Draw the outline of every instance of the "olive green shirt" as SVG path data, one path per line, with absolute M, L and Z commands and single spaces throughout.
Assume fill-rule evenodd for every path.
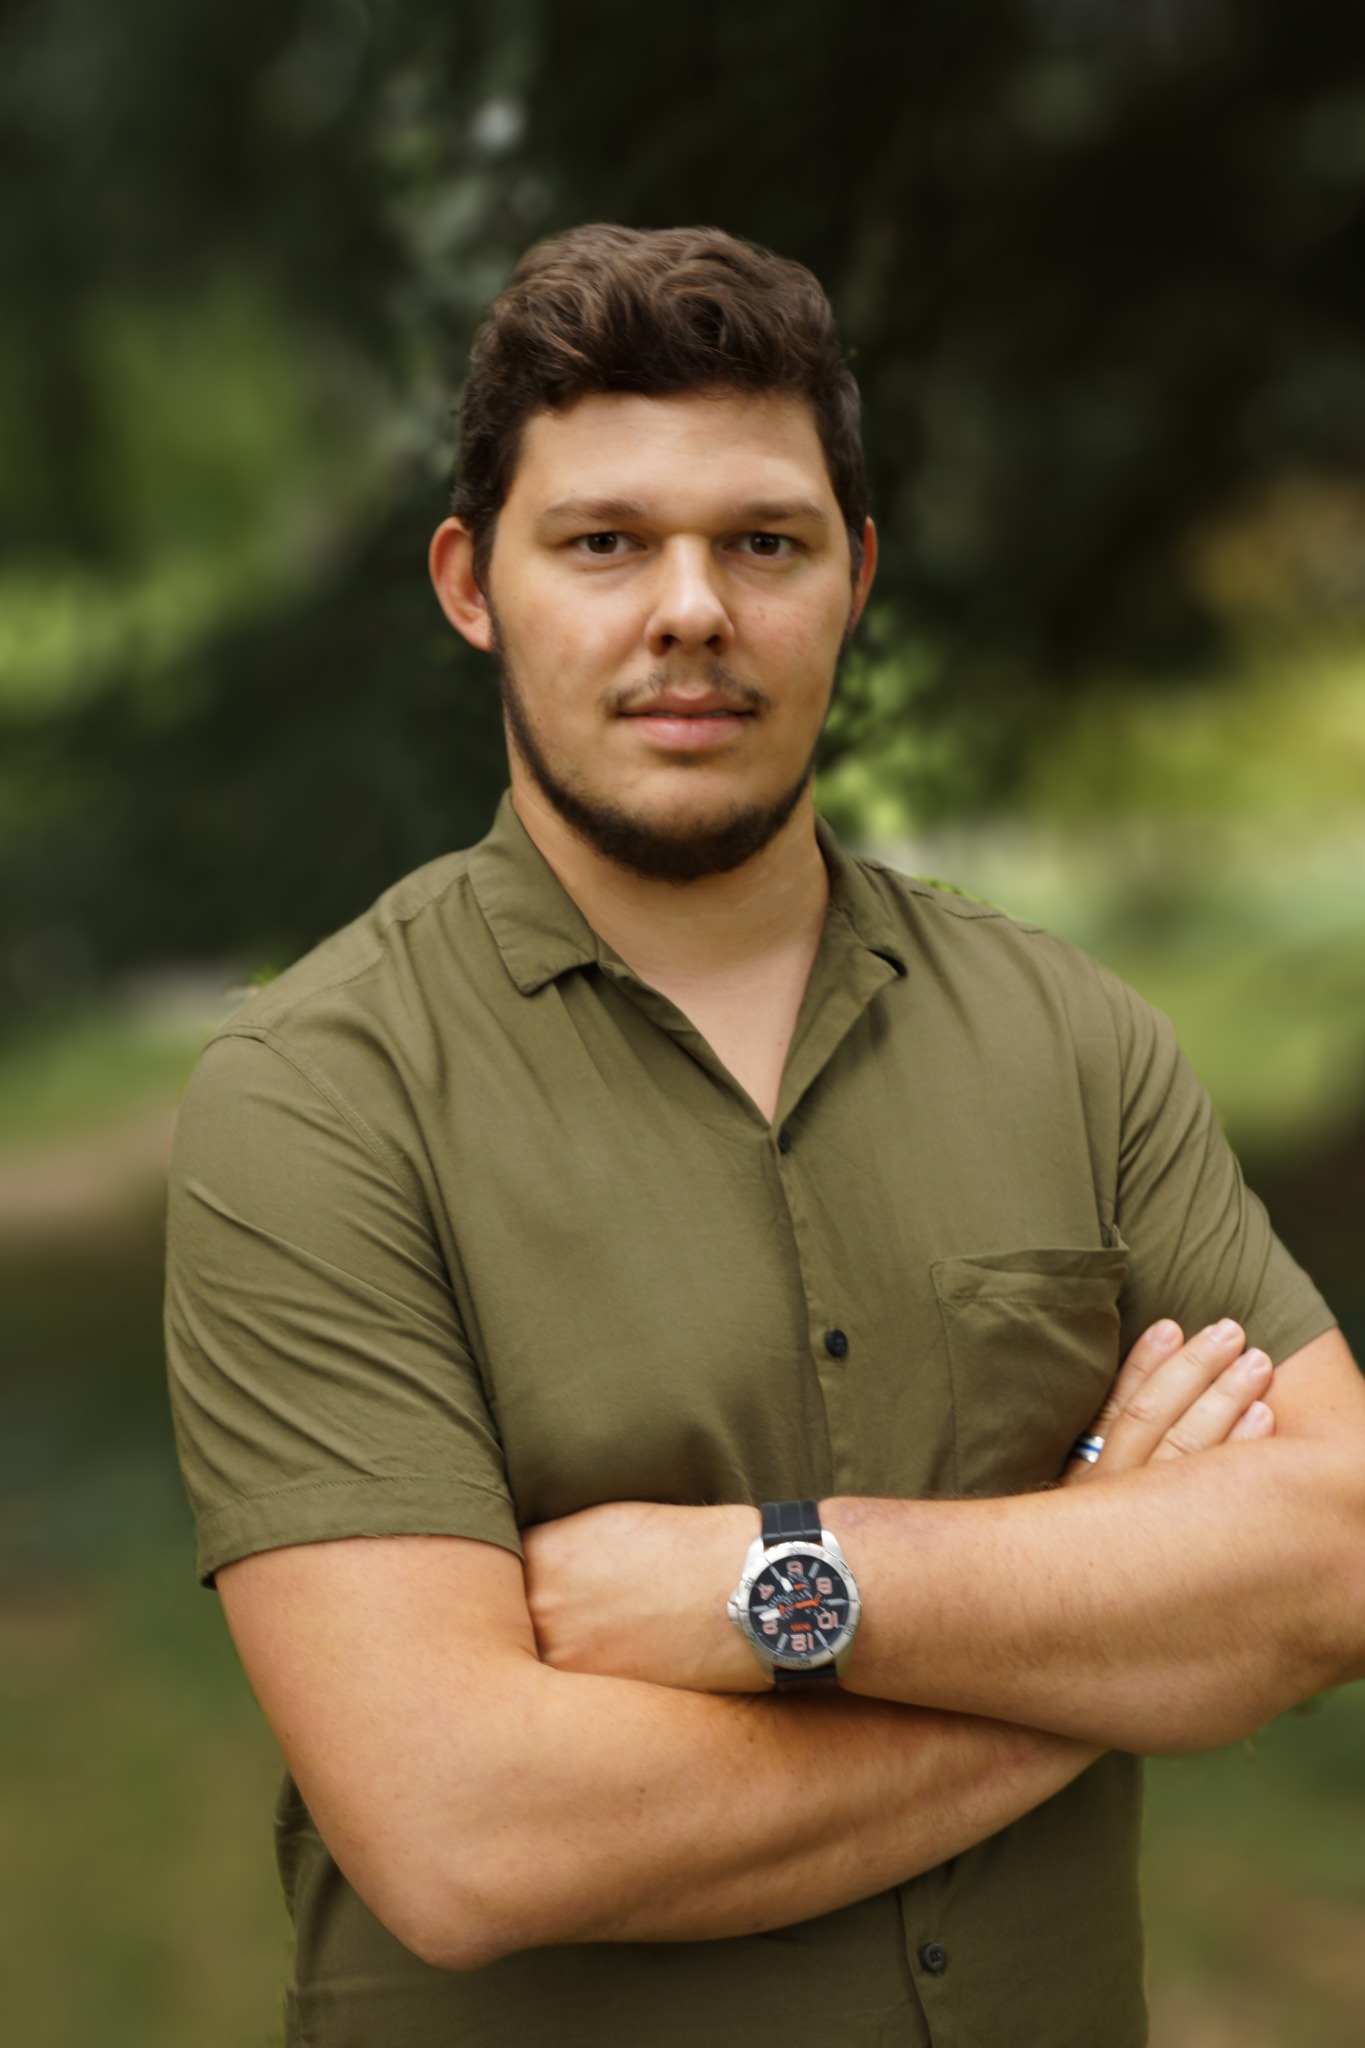
M 1161 1313 L 1192 1329 L 1231 1313 L 1277 1361 L 1331 1325 L 1330 1312 L 1272 1234 L 1164 1020 L 1091 960 L 1032 927 L 842 852 L 822 826 L 832 901 L 770 1126 L 685 1016 L 622 963 L 585 923 L 505 802 L 486 841 L 415 872 L 238 1011 L 202 1056 L 181 1116 L 173 1168 L 167 1329 L 179 1446 L 200 1533 L 200 1572 L 269 1547 L 362 1534 L 448 1533 L 516 1549 L 518 1528 L 616 1498 L 696 1503 L 852 1495 L 999 1494 L 1048 1482 L 1099 1405 L 1125 1347 Z M 817 2048 L 1135 2048 L 1146 2039 L 1137 1872 L 1141 1765 L 1111 1754 L 1035 1812 L 921 1879 L 786 1930 L 725 1940 L 545 1948 L 456 1975 L 420 1963 L 370 1915 L 338 1871 L 288 1780 L 278 1810 L 280 1864 L 298 1937 L 287 2034 L 293 2048 L 604 2048 L 604 2044 Z

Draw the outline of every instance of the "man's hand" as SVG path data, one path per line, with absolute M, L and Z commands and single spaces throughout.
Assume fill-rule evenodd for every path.
M 1251 1441 L 1272 1436 L 1276 1425 L 1273 1411 L 1260 1397 L 1269 1388 L 1274 1370 L 1264 1351 L 1243 1349 L 1243 1331 L 1231 1320 L 1209 1327 L 1186 1343 L 1176 1323 L 1162 1320 L 1147 1330 L 1133 1346 L 1090 1430 L 1105 1442 L 1100 1457 L 1093 1465 L 1075 1456 L 1069 1460 L 1063 1483 L 1072 1485 L 1129 1472 L 1147 1464 L 1180 1457 L 1227 1442 Z
M 759 1522 L 757 1510 L 745 1506 L 679 1507 L 630 1502 L 605 1504 L 524 1532 L 528 1600 L 541 1659 L 559 1669 L 637 1679 L 689 1690 L 735 1692 L 767 1690 L 771 1681 L 729 1620 L 725 1606 Z M 1091 1429 L 1106 1438 L 1098 1463 L 1070 1460 L 1063 1484 L 1085 1484 L 1222 1444 L 1272 1435 L 1275 1417 L 1260 1398 L 1273 1373 L 1265 1353 L 1243 1351 L 1243 1333 L 1234 1323 L 1216 1325 L 1185 1343 L 1176 1324 L 1162 1321 L 1147 1331 L 1133 1347 Z
M 523 1532 L 528 1601 L 541 1659 L 559 1669 L 642 1680 L 688 1690 L 737 1693 L 769 1689 L 770 1681 L 728 1619 L 725 1602 L 738 1579 L 747 1546 L 760 1527 L 758 1510 L 744 1506 L 677 1507 L 627 1501 L 605 1504 Z

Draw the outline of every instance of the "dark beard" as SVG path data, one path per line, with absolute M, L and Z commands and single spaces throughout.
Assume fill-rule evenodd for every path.
M 616 805 L 581 794 L 558 777 L 538 744 L 493 623 L 502 702 L 511 743 L 539 789 L 576 836 L 609 861 L 641 877 L 681 885 L 737 869 L 763 849 L 787 823 L 810 782 L 814 763 L 814 753 L 794 786 L 769 806 L 736 805 L 715 824 L 689 825 L 675 833 L 632 816 Z M 743 692 L 731 677 L 717 674 L 714 685 Z

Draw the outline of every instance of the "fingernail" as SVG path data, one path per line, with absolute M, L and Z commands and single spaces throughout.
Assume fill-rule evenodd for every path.
M 1260 1401 L 1251 1403 L 1246 1412 L 1246 1420 L 1261 1425 L 1273 1421 L 1273 1412 L 1267 1404 Z
M 1237 1368 L 1247 1379 L 1259 1379 L 1271 1370 L 1271 1362 L 1267 1354 L 1258 1350 L 1249 1350 L 1238 1362 Z
M 1170 1320 L 1161 1320 L 1153 1327 L 1152 1336 L 1155 1342 L 1163 1346 L 1175 1345 L 1181 1338 L 1180 1327 Z
M 1224 1319 L 1213 1325 L 1209 1333 L 1213 1340 L 1220 1343 L 1231 1341 L 1242 1334 L 1240 1327 L 1236 1322 L 1230 1319 Z

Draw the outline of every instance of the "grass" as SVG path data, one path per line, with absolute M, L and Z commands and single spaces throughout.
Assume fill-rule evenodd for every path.
M 7 2037 L 41 2048 L 257 2048 L 279 2038 L 279 1990 L 287 1967 L 288 1933 L 271 1866 L 270 1813 L 279 1763 L 233 1654 L 215 1601 L 193 1582 L 191 1531 L 171 1448 L 159 1339 L 159 1246 L 153 1217 L 142 1234 L 0 1258 L 0 1495 L 5 1503 L 0 1560 L 0 1977 L 6 1986 Z
M 42 1568 L 9 1572 L 0 1591 L 0 1802 L 9 1893 L 0 1920 L 0 1965 L 15 2033 L 30 2048 L 253 2048 L 280 2039 L 279 1992 L 288 1962 L 288 1929 L 271 1869 L 269 1820 L 279 1762 L 231 1651 L 216 1603 L 192 1583 L 188 1524 L 167 1449 L 148 1453 L 126 1449 L 116 1458 L 30 1489 L 25 1503 L 33 1536 L 52 1524 Z
M 1154 2015 L 1153 2048 L 1216 2048 L 1360 2048 L 1365 1992 L 1365 1687 L 1354 1685 L 1272 1725 L 1250 1746 L 1149 1766 L 1144 1892 L 1148 1921 Z

